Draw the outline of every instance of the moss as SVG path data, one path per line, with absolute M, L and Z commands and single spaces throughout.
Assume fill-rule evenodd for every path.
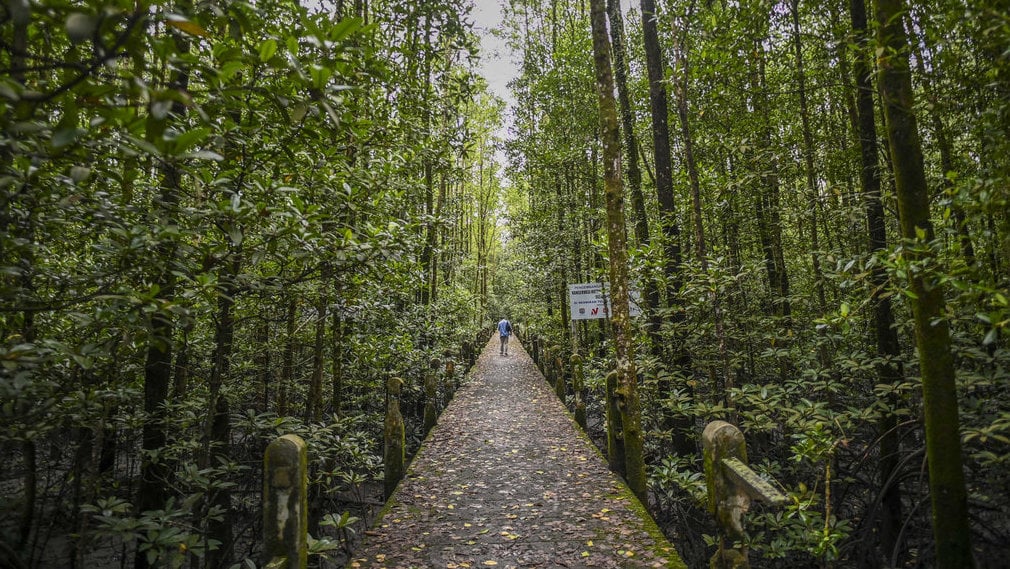
M 687 569 L 687 565 L 683 561 L 676 550 L 656 523 L 646 508 L 637 498 L 627 485 L 622 483 L 620 487 L 622 496 L 627 499 L 629 505 L 639 518 L 643 524 L 641 528 L 652 538 L 652 550 L 655 555 L 665 558 L 667 562 L 666 567 L 670 569 Z
M 651 546 L 653 555 L 667 559 L 666 568 L 671 569 L 687 569 L 687 565 L 683 562 L 675 548 L 656 523 L 647 509 L 622 480 L 618 479 L 619 496 L 625 500 L 642 524 L 639 529 L 646 532 L 652 539 Z M 575 428 L 576 435 L 603 461 L 607 461 L 602 452 L 592 441 L 587 433 L 580 428 Z M 597 534 L 596 539 L 601 541 L 604 534 Z M 575 418 L 566 410 L 570 419 L 574 422 Z

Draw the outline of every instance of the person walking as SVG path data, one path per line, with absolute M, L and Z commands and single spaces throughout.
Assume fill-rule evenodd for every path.
M 509 338 L 512 333 L 512 326 L 508 319 L 503 317 L 497 324 L 500 340 L 500 355 L 507 356 L 508 354 L 508 344 Z

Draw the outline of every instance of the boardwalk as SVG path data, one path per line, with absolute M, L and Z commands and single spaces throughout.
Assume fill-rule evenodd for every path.
M 524 350 L 514 341 L 507 357 L 498 356 L 497 337 L 487 344 L 468 383 L 460 389 L 419 451 L 403 481 L 361 549 L 354 554 L 348 568 L 483 568 L 684 567 L 679 557 L 623 483 L 608 470 L 604 460 L 571 419 Z

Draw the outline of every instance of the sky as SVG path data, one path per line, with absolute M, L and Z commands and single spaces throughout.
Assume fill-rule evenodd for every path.
M 491 92 L 506 102 L 508 106 L 507 114 L 511 115 L 511 108 L 516 104 L 507 86 L 508 82 L 518 76 L 518 68 L 508 47 L 503 39 L 492 36 L 490 32 L 502 22 L 500 2 L 508 0 L 474 0 L 474 9 L 472 13 L 474 21 L 475 32 L 479 35 L 481 42 L 481 56 L 480 71 L 487 81 Z M 505 138 L 505 132 L 500 132 L 500 137 Z

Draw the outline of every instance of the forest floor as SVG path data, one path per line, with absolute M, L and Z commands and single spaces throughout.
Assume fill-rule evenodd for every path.
M 618 476 L 610 472 L 602 456 L 574 422 L 521 345 L 513 339 L 507 356 L 499 355 L 496 336 L 485 347 L 467 383 L 461 387 L 416 455 L 406 476 L 347 566 L 353 568 L 562 568 L 685 567 L 678 554 Z

